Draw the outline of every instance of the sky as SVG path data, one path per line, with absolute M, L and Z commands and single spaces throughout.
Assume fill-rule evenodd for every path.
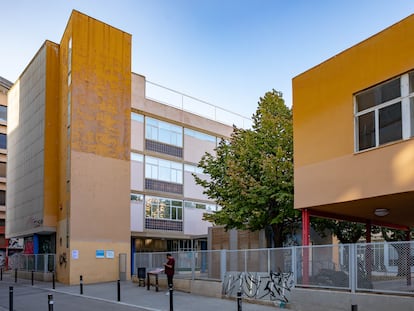
M 132 71 L 145 76 L 147 80 L 197 98 L 237 114 L 249 117 L 256 111 L 260 97 L 273 89 L 281 91 L 287 105 L 292 106 L 292 78 L 362 41 L 414 13 L 414 1 L 410 0 L 115 0 L 0 0 L 0 75 L 14 83 L 46 39 L 59 43 L 72 10 L 77 10 L 117 28 L 132 34 Z

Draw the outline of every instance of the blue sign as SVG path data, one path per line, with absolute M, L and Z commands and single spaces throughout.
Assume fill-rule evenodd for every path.
M 105 258 L 105 251 L 103 250 L 96 250 L 96 258 Z

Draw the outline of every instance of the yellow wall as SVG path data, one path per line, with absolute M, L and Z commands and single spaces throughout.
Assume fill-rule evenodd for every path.
M 354 106 L 353 97 L 355 93 L 414 69 L 414 59 L 411 54 L 414 49 L 414 14 L 372 37 L 318 65 L 293 79 L 294 152 L 295 174 L 295 208 L 300 208 L 325 205 L 414 190 L 414 141 L 410 140 L 396 143 L 360 153 L 354 153 Z M 369 208 L 371 215 L 373 206 Z
M 58 177 L 59 179 L 58 162 L 59 164 L 58 149 L 59 119 L 57 103 L 59 99 L 59 45 L 48 41 L 46 43 L 46 60 L 45 115 L 44 134 L 45 146 L 49 146 L 44 151 L 44 175 L 49 177 L 44 179 L 44 211 L 43 226 L 56 228 L 57 222 L 59 188 Z
M 57 256 L 65 256 L 67 264 L 58 264 L 58 279 L 69 284 L 79 282 L 79 275 L 83 275 L 85 283 L 89 283 L 115 280 L 119 278 L 117 257 L 124 252 L 130 259 L 130 161 L 131 61 L 131 36 L 119 30 L 76 11 L 73 11 L 61 41 L 60 64 L 60 82 L 61 86 L 60 107 L 60 160 L 60 209 L 57 242 L 58 247 Z M 115 259 L 95 259 L 95 251 L 102 249 L 115 251 Z M 68 40 L 72 37 L 72 64 L 71 83 L 68 88 Z M 70 136 L 67 129 L 67 107 L 69 90 L 71 94 L 71 111 Z M 66 165 L 68 153 L 70 157 L 70 181 L 67 182 Z M 66 234 L 69 238 L 69 247 L 66 249 Z M 78 259 L 72 257 L 73 251 L 79 254 Z

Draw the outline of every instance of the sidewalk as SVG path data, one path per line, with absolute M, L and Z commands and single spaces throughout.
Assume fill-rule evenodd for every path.
M 13 278 L 9 276 L 0 281 L 1 299 L 8 297 L 5 292 L 11 286 L 18 288 L 24 288 L 27 294 L 13 298 L 17 306 L 17 299 L 33 299 L 28 293 L 36 291 L 44 294 L 47 299 L 47 294 L 53 294 L 57 311 L 70 309 L 64 308 L 64 299 L 68 303 L 76 299 L 86 302 L 99 302 L 112 305 L 106 310 L 129 310 L 166 311 L 170 310 L 170 296 L 166 295 L 168 291 L 160 289 L 157 293 L 153 287 L 149 290 L 145 287 L 140 287 L 131 281 L 124 281 L 120 282 L 120 302 L 117 301 L 118 297 L 118 287 L 116 282 L 83 285 L 83 295 L 80 294 L 80 285 L 69 286 L 58 283 L 55 284 L 55 290 L 52 289 L 52 283 L 46 282 L 35 281 L 33 287 L 30 280 L 18 279 L 16 284 Z M 186 311 L 237 310 L 237 300 L 229 299 L 214 298 L 191 294 L 178 291 L 173 291 L 173 306 L 175 311 Z M 276 306 L 270 305 L 252 304 L 242 300 L 242 311 L 262 311 L 279 310 Z M 102 306 L 96 307 L 91 305 L 86 310 L 104 310 Z M 8 310 L 6 303 L 1 303 L 0 310 Z M 13 308 L 19 311 L 24 309 Z M 77 307 L 76 310 L 82 310 Z M 80 306 L 81 302 L 76 305 Z M 30 305 L 30 301 L 26 302 Z

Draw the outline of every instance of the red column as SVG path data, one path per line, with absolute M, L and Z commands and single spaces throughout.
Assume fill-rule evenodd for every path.
M 302 246 L 308 246 L 310 243 L 310 220 L 309 213 L 308 209 L 302 209 Z
M 307 285 L 309 281 L 309 254 L 310 236 L 310 220 L 309 213 L 308 209 L 302 209 L 302 237 L 303 255 L 302 254 L 303 259 L 302 263 L 303 275 L 303 285 Z

